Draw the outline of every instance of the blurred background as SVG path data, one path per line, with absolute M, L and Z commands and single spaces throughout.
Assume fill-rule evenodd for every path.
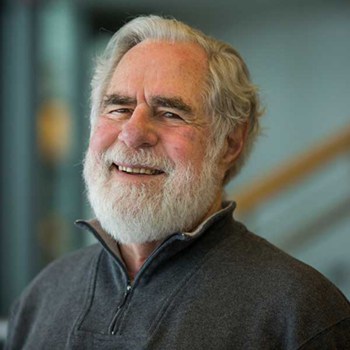
M 247 165 L 238 177 L 227 186 L 227 197 L 238 200 L 238 215 L 249 228 L 288 252 L 318 269 L 350 297 L 350 23 L 350 2 L 340 0 L 218 0 L 214 1 L 106 0 L 93 1 L 81 0 L 4 0 L 1 6 L 1 104 L 1 144 L 0 288 L 0 339 L 4 337 L 10 305 L 34 276 L 49 262 L 65 253 L 94 242 L 87 234 L 73 226 L 74 219 L 91 217 L 81 177 L 83 155 L 88 142 L 89 128 L 89 87 L 94 59 L 117 29 L 135 15 L 152 13 L 173 16 L 211 35 L 231 43 L 242 54 L 250 69 L 253 81 L 260 86 L 263 104 L 268 108 L 262 120 L 263 132 Z

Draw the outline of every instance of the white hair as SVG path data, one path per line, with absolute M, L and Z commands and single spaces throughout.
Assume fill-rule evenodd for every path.
M 100 113 L 103 99 L 105 93 L 113 73 L 117 65 L 126 52 L 139 43 L 146 40 L 177 42 L 190 42 L 198 44 L 206 52 L 208 60 L 208 72 L 205 91 L 202 92 L 205 110 L 212 118 L 212 130 L 213 148 L 222 147 L 223 142 L 228 134 L 233 131 L 236 126 L 247 124 L 248 128 L 247 138 L 243 149 L 239 157 L 226 173 L 224 183 L 226 183 L 238 173 L 251 151 L 254 142 L 259 132 L 259 118 L 262 114 L 257 89 L 250 80 L 248 69 L 238 52 L 228 44 L 207 36 L 201 32 L 177 20 L 150 15 L 133 19 L 116 32 L 110 40 L 104 53 L 97 61 L 92 83 L 91 104 L 91 126 L 93 127 Z

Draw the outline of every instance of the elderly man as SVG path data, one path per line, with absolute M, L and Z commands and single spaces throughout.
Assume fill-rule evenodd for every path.
M 100 242 L 55 262 L 43 271 L 27 289 L 14 307 L 9 329 L 7 349 L 329 349 L 350 349 L 350 305 L 343 295 L 321 275 L 250 232 L 231 216 L 235 205 L 223 201 L 223 186 L 241 169 L 259 130 L 260 107 L 256 89 L 250 81 L 247 68 L 238 53 L 228 45 L 213 39 L 177 21 L 150 16 L 135 19 L 124 26 L 113 36 L 102 59 L 98 63 L 92 85 L 91 140 L 85 161 L 84 174 L 90 202 L 97 219 L 89 222 L 77 221 L 78 225 L 92 232 Z

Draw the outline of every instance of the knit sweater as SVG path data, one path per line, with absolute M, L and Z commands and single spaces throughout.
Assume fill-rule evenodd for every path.
M 82 221 L 78 223 L 96 235 L 100 243 L 83 249 L 54 262 L 42 271 L 25 291 L 14 306 L 9 326 L 8 340 L 5 349 L 105 349 L 202 349 L 343 349 L 350 349 L 350 304 L 337 288 L 315 270 L 291 257 L 266 241 L 250 232 L 232 217 L 232 205 L 209 220 L 192 236 L 181 233 L 172 234 L 151 254 L 131 284 L 124 265 L 113 246 L 113 242 L 96 226 Z

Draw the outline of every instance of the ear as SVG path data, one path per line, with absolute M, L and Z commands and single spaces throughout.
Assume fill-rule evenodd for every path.
M 225 142 L 225 146 L 221 162 L 225 169 L 225 171 L 232 166 L 232 165 L 237 159 L 241 153 L 243 149 L 247 137 L 248 131 L 248 122 L 241 125 L 237 125 L 233 131 L 227 135 Z

